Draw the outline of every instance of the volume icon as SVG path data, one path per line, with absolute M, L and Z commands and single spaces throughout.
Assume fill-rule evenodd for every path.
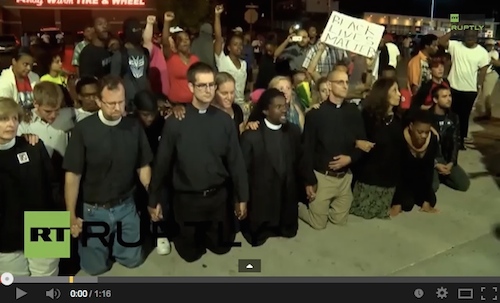
M 55 299 L 56 300 L 60 298 L 61 294 L 60 290 L 58 289 L 53 288 L 47 291 L 46 292 L 46 297 L 47 297 L 53 300 Z

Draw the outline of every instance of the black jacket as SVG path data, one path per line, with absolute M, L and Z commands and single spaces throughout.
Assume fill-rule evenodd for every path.
M 454 112 L 448 111 L 444 116 L 434 115 L 433 127 L 438 131 L 440 138 L 439 138 L 441 150 L 442 159 L 437 159 L 437 161 L 444 164 L 451 163 L 457 164 L 458 159 L 458 155 L 460 144 L 460 130 L 458 117 Z M 432 107 L 430 110 L 434 110 Z
M 60 185 L 54 173 L 50 158 L 42 141 L 39 141 L 36 145 L 32 146 L 23 137 L 17 137 L 15 145 L 11 148 L 6 150 L 0 150 L 0 252 L 7 253 L 24 250 L 24 211 L 45 211 L 64 210 L 62 199 L 59 195 L 60 189 Z
M 411 110 L 419 110 L 422 105 L 424 105 L 425 102 L 429 95 L 431 95 L 432 91 L 433 88 L 438 85 L 432 80 L 430 80 L 423 83 L 422 84 L 416 93 L 412 98 L 411 105 Z M 450 83 L 447 79 L 443 79 L 443 85 L 449 87 L 450 87 Z M 432 102 L 431 105 L 433 104 Z

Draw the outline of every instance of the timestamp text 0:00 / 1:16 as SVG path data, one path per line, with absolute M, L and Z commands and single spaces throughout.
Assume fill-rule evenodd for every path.
M 69 294 L 71 298 L 93 298 L 91 297 L 98 298 L 109 298 L 113 295 L 112 294 L 111 290 L 84 290 L 81 289 L 77 290 L 70 290 L 70 294 Z

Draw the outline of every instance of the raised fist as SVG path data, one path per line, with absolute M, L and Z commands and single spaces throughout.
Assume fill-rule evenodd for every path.
M 173 21 L 175 17 L 175 16 L 174 12 L 168 11 L 169 12 L 165 12 L 164 17 L 164 21 L 169 22 Z
M 156 16 L 152 15 L 148 15 L 146 20 L 148 24 L 154 24 L 156 21 Z
M 215 8 L 215 14 L 219 15 L 223 13 L 224 11 L 224 6 L 222 5 L 217 5 Z

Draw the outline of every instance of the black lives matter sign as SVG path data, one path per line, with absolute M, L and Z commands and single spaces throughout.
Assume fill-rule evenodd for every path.
M 321 37 L 321 41 L 331 46 L 370 58 L 374 57 L 377 53 L 382 36 L 385 30 L 383 26 L 369 22 L 365 20 L 353 17 L 337 12 L 332 12 L 332 13 Z

